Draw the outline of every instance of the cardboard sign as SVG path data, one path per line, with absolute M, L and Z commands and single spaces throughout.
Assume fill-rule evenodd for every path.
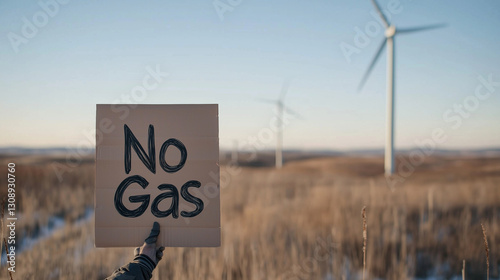
M 219 168 L 218 105 L 97 105 L 96 130 L 96 178 L 95 201 L 95 247 L 136 247 L 141 245 L 149 234 L 154 221 L 160 222 L 161 229 L 158 244 L 177 247 L 209 247 L 220 246 L 220 203 Z

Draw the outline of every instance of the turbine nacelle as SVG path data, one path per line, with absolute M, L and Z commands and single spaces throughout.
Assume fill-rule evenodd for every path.
M 391 38 L 395 36 L 396 32 L 396 27 L 394 25 L 390 25 L 390 26 L 386 28 L 385 33 L 385 37 L 387 38 Z

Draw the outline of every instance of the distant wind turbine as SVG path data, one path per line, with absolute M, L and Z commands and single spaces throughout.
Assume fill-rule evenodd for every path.
M 284 100 L 289 88 L 290 84 L 290 77 L 284 80 L 280 94 L 279 98 L 275 100 L 267 99 L 257 99 L 262 102 L 263 102 L 276 104 L 278 116 L 277 121 L 278 121 L 277 126 L 278 127 L 277 132 L 277 140 L 275 152 L 275 164 L 276 168 L 280 169 L 282 167 L 283 163 L 282 148 L 283 150 L 283 127 L 284 129 L 283 122 L 284 112 L 287 112 L 289 114 L 294 115 L 300 118 L 300 115 L 292 110 L 285 106 Z
M 400 34 L 410 33 L 439 28 L 444 27 L 446 24 L 439 24 L 408 28 L 396 28 L 395 26 L 390 24 L 375 0 L 371 0 L 376 10 L 385 26 L 385 38 L 379 47 L 374 58 L 373 58 L 360 83 L 358 90 L 361 90 L 366 82 L 368 77 L 386 44 L 387 44 L 387 109 L 386 132 L 385 158 L 384 162 L 386 175 L 392 175 L 394 172 L 394 85 L 395 87 L 394 72 L 395 61 L 394 50 L 395 46 L 394 43 L 395 35 Z

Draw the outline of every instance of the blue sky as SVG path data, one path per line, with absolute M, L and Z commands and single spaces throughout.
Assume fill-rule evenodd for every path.
M 343 1 L 265 1 L 261 0 L 137 1 L 89 1 L 63 0 L 20 1 L 0 1 L 0 81 L 2 101 L 0 105 L 0 146 L 48 147 L 52 146 L 75 147 L 95 126 L 95 104 L 111 103 L 131 95 L 134 88 L 140 86 L 149 69 L 158 69 L 169 76 L 164 78 L 137 103 L 150 104 L 219 103 L 221 148 L 231 147 L 236 139 L 240 144 L 263 135 L 275 113 L 273 105 L 259 102 L 258 98 L 278 98 L 285 77 L 293 78 L 285 101 L 287 106 L 302 115 L 302 119 L 291 118 L 285 129 L 285 148 L 315 149 L 383 148 L 385 133 L 385 103 L 386 58 L 384 51 L 362 92 L 357 91 L 358 84 L 383 38 L 383 30 L 375 28 L 367 43 L 347 58 L 340 46 L 347 44 L 355 47 L 356 27 L 363 32 L 376 21 L 372 14 L 374 10 L 369 0 Z M 396 37 L 396 148 L 415 147 L 415 142 L 430 138 L 436 128 L 442 129 L 447 137 L 440 149 L 500 147 L 500 86 L 493 86 L 491 92 L 483 86 L 483 99 L 474 96 L 476 88 L 481 85 L 478 76 L 500 82 L 500 1 L 478 1 L 448 0 L 444 1 L 378 0 L 384 10 L 391 3 L 397 6 L 397 13 L 390 13 L 390 21 L 399 28 L 439 23 L 449 24 L 446 28 Z M 454 111 L 454 106 L 470 102 L 463 116 Z M 268 148 L 273 147 L 274 141 L 261 138 L 259 145 Z M 219 15 L 213 3 L 231 8 Z M 38 30 L 26 33 L 26 26 L 31 24 Z

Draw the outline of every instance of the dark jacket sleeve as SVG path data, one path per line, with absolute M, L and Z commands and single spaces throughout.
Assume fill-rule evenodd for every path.
M 114 271 L 112 275 L 104 280 L 150 280 L 152 276 L 152 272 L 156 266 L 156 265 L 148 256 L 140 254 L 135 257 L 133 261 L 121 267 Z

